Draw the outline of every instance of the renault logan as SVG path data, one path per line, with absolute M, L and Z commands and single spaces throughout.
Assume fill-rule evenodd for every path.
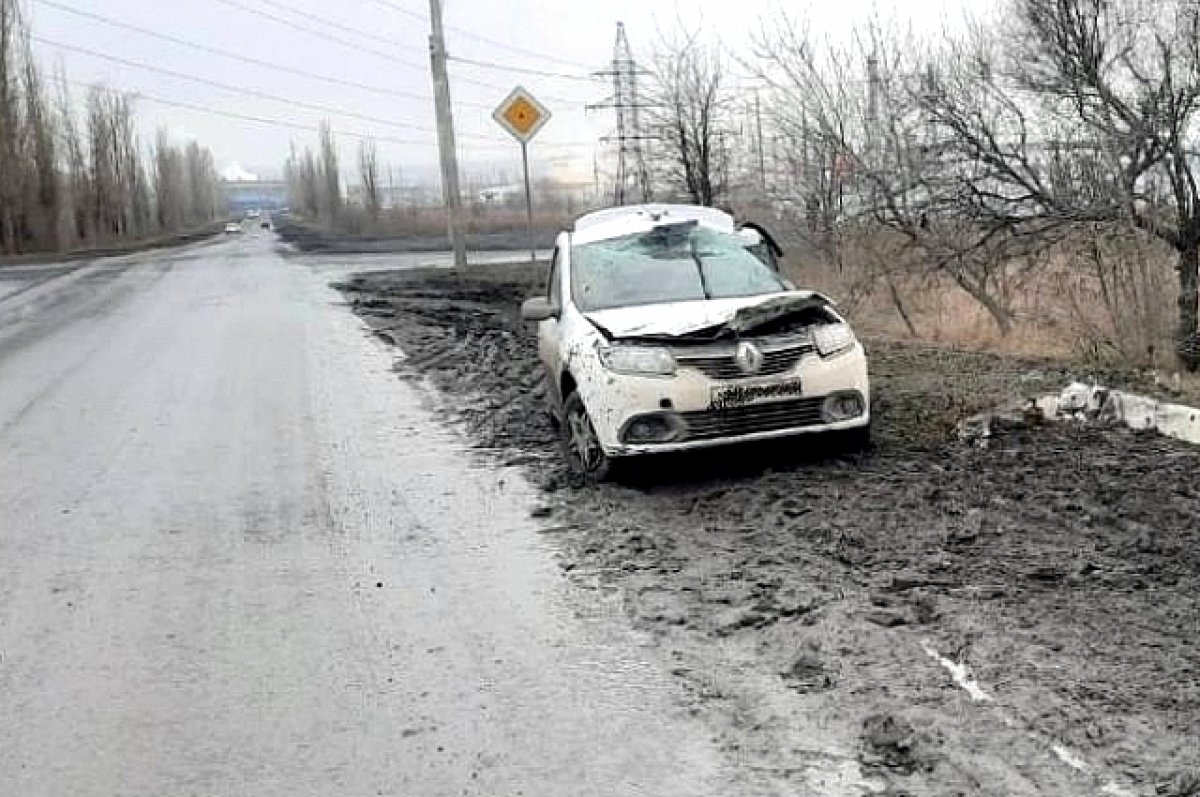
M 617 458 L 822 432 L 839 432 L 855 446 L 866 444 L 870 421 L 868 370 L 864 350 L 831 301 L 816 292 L 795 289 L 777 270 L 775 258 L 764 255 L 759 230 L 738 229 L 730 215 L 711 208 L 675 205 L 618 207 L 583 216 L 557 238 L 545 295 L 524 302 L 522 316 L 538 324 L 538 353 L 547 373 L 552 414 L 560 429 L 564 451 L 572 469 L 592 481 L 604 480 Z

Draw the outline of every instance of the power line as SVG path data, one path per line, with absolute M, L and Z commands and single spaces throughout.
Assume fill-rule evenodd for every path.
M 346 33 L 389 46 L 396 46 L 396 42 L 392 40 L 374 33 L 349 26 L 298 9 L 293 6 L 274 0 L 273 6 L 283 9 L 294 15 L 311 21 L 326 28 L 332 28 Z
M 424 14 L 410 10 L 388 0 L 371 0 L 371 1 L 426 24 L 429 24 L 429 18 Z
M 325 31 L 317 30 L 288 19 L 257 8 L 246 6 L 232 0 L 214 0 L 217 2 L 250 14 L 264 18 L 285 26 L 325 40 L 335 42 L 359 52 L 363 52 L 412 68 L 424 71 L 426 66 L 401 59 L 389 53 L 369 48 L 355 42 L 335 36 Z
M 593 78 L 588 75 L 569 74 L 531 69 L 506 65 L 493 62 L 477 60 L 455 56 L 448 56 L 448 60 L 472 65 L 480 67 L 496 69 L 545 77 L 588 82 L 592 82 Z
M 129 67 L 163 75 L 230 92 L 335 116 L 340 116 L 396 128 L 428 133 L 435 133 L 430 128 L 290 98 L 258 90 L 226 83 L 115 56 L 87 48 L 55 41 L 32 33 L 31 39 L 45 45 Z M 498 130 L 491 136 L 475 133 L 464 133 L 462 137 L 481 141 L 491 142 L 503 137 Z
M 86 55 L 95 58 L 223 90 L 328 114 L 348 117 L 393 127 L 431 133 L 431 129 L 415 125 L 381 118 L 288 98 L 266 92 L 216 81 L 99 52 L 91 49 L 58 42 L 33 34 L 29 38 L 45 45 Z
M 367 53 L 422 72 L 426 71 L 426 65 L 399 58 L 391 54 L 321 31 L 259 9 L 246 6 L 234 0 L 215 0 L 215 1 L 250 14 L 258 16 L 327 41 L 335 42 L 358 52 Z M 504 87 L 484 81 L 465 77 L 459 79 L 478 86 L 501 91 L 507 91 Z
M 320 132 L 320 127 L 260 116 L 222 110 L 177 100 L 168 99 L 140 91 L 123 92 L 137 99 L 165 106 L 184 109 L 221 117 L 313 133 Z M 358 139 L 379 141 L 408 146 L 432 147 L 434 142 L 405 139 L 385 135 L 379 136 L 338 130 L 335 135 L 343 135 Z M 89 90 L 97 87 L 77 81 L 68 81 L 70 85 Z
M 283 17 L 255 8 L 248 7 L 234 0 L 217 0 L 215 1 L 251 14 L 259 16 L 317 37 L 338 43 L 344 46 L 382 58 L 424 72 L 426 68 L 424 64 L 418 64 L 372 48 L 332 35 L 325 31 L 316 30 Z M 575 75 L 566 75 L 484 62 L 476 62 L 468 59 L 450 58 L 454 60 L 476 65 L 544 76 L 581 80 L 588 79 Z M 314 20 L 326 25 L 377 41 L 393 44 L 390 40 L 324 19 L 290 7 L 284 7 L 301 17 Z M 481 87 L 507 92 L 507 88 L 493 83 L 469 77 L 459 76 L 459 80 Z M 570 101 L 555 97 L 545 98 L 557 102 L 569 103 Z M 383 3 L 399 10 L 399 7 Z M 406 11 L 410 15 L 424 18 Z
M 353 88 L 378 95 L 432 102 L 431 96 L 398 90 L 372 86 L 312 72 L 244 55 L 231 51 L 183 39 L 136 25 L 61 4 L 52 0 L 32 0 L 41 5 L 117 28 L 127 30 L 170 43 L 249 64 L 255 66 L 347 88 Z M 491 109 L 490 105 L 463 100 L 461 104 L 474 106 L 487 110 Z
M 447 28 L 461 35 L 490 45 L 494 47 L 521 55 L 589 71 L 594 67 L 580 63 L 542 54 L 529 50 L 521 48 L 454 26 L 447 26 Z M 387 7 L 407 16 L 428 23 L 428 18 L 424 15 L 405 8 L 391 0 L 371 0 L 377 4 Z
M 184 101 L 170 99 L 138 90 L 113 90 L 138 100 L 169 107 L 182 109 L 224 118 L 309 133 L 320 133 L 320 127 L 271 117 L 223 110 Z M 428 140 L 405 139 L 393 136 L 361 133 L 338 129 L 334 136 L 344 136 L 360 140 L 371 140 L 405 146 L 413 146 L 428 149 L 435 149 L 436 143 Z M 468 144 L 463 150 L 470 152 L 510 151 L 511 145 L 503 143 Z M 583 142 L 567 142 L 555 144 L 549 141 L 546 145 L 563 148 L 590 146 Z M 89 84 L 79 81 L 65 81 L 70 85 L 87 91 L 97 88 L 97 84 Z
M 92 49 L 54 41 L 48 38 L 34 34 L 30 38 L 49 47 L 55 47 L 121 65 L 159 74 L 212 88 L 279 103 L 296 108 L 304 108 L 315 112 L 370 122 L 376 124 L 424 133 L 434 133 L 430 128 L 353 112 L 320 104 L 295 100 L 291 98 L 208 79 L 177 71 L 111 55 Z M 499 146 L 500 131 L 492 136 L 479 133 L 462 133 L 464 138 L 487 144 Z M 583 142 L 565 142 L 556 144 L 547 141 L 546 145 L 559 146 L 588 146 Z

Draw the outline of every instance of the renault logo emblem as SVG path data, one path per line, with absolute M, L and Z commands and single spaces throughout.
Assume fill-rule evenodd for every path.
M 757 374 L 762 367 L 764 358 L 760 349 L 751 343 L 743 341 L 738 343 L 734 356 L 735 363 L 744 374 L 749 375 Z

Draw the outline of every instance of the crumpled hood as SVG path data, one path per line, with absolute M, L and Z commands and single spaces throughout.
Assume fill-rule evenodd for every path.
M 814 303 L 829 305 L 830 301 L 821 295 L 811 291 L 789 291 L 782 293 L 760 296 L 658 304 L 593 311 L 585 314 L 589 320 L 614 338 L 671 337 L 727 326 L 735 329 L 744 329 L 801 309 Z

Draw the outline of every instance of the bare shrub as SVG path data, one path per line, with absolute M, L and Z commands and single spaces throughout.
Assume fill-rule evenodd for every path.
M 1173 327 L 1171 314 L 1163 311 L 1176 300 L 1178 290 L 1170 248 L 1139 230 L 1123 226 L 1097 225 L 1065 249 L 1062 258 L 1065 262 L 1058 275 L 1058 293 L 1067 302 L 1071 320 L 1076 332 L 1075 349 L 1091 359 L 1125 361 L 1147 366 L 1168 364 L 1171 354 Z

